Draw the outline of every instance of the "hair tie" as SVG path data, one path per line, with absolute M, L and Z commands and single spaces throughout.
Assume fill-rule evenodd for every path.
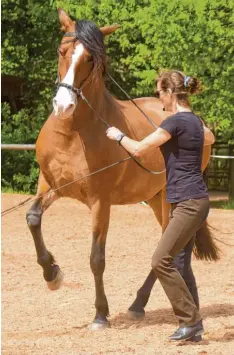
M 184 87 L 187 87 L 188 86 L 188 82 L 190 78 L 190 76 L 185 76 L 184 79 Z

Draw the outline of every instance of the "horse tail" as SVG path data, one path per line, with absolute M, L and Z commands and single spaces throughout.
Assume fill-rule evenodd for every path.
M 216 261 L 220 259 L 220 250 L 218 246 L 216 244 L 214 240 L 214 237 L 206 220 L 200 229 L 198 230 L 196 235 L 194 248 L 193 250 L 194 254 L 197 259 L 205 260 Z

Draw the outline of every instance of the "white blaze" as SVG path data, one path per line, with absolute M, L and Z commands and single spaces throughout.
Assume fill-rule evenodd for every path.
M 59 90 L 58 90 L 56 95 L 53 100 L 53 104 L 54 110 L 56 115 L 63 113 L 68 109 L 69 112 L 66 112 L 66 116 L 67 116 L 71 115 L 75 108 L 77 101 L 77 95 L 73 91 L 68 89 L 64 87 L 59 87 Z M 72 61 L 67 73 L 62 82 L 70 85 L 73 86 L 75 74 L 75 67 L 84 50 L 84 46 L 80 42 L 80 44 L 76 46 L 75 50 L 72 56 Z

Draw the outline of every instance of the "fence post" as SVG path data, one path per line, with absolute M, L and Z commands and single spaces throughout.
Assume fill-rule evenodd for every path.
M 231 159 L 230 166 L 230 177 L 229 192 L 229 199 L 234 199 L 234 159 Z

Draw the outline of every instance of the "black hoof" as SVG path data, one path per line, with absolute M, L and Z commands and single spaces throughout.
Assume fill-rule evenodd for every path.
M 143 320 L 145 316 L 145 312 L 144 310 L 140 312 L 138 312 L 128 309 L 127 315 L 130 320 L 134 321 L 138 321 Z

